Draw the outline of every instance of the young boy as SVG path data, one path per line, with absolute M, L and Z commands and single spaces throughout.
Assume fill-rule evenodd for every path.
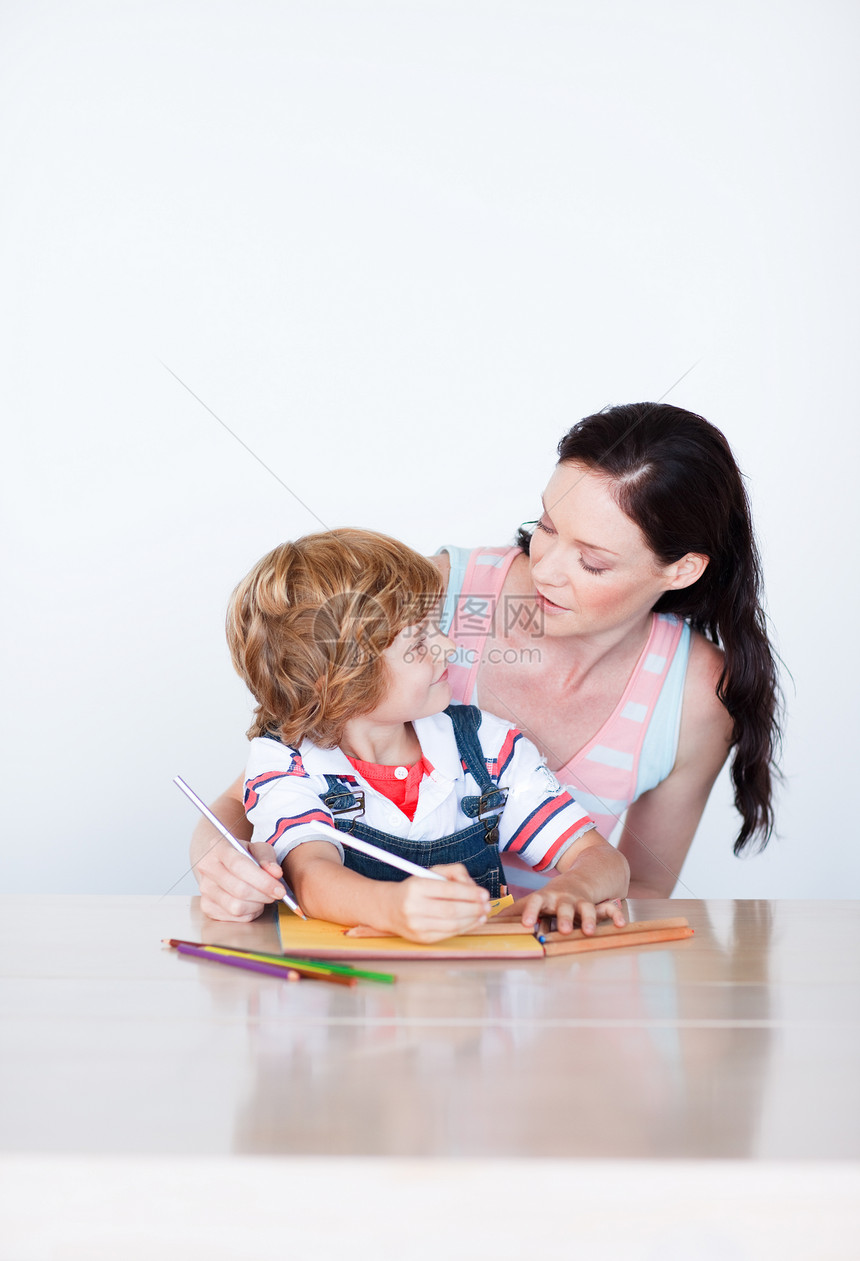
M 522 921 L 532 925 L 540 912 L 556 914 L 562 932 L 571 929 L 575 912 L 591 923 L 595 914 L 625 922 L 616 900 L 627 893 L 627 861 L 595 831 L 592 819 L 557 782 L 532 744 L 509 724 L 469 706 L 451 706 L 445 660 L 456 648 L 433 621 L 442 590 L 439 573 L 429 561 L 391 538 L 365 531 L 347 529 L 312 535 L 274 549 L 255 566 L 233 593 L 226 627 L 233 662 L 258 702 L 246 775 L 245 806 L 256 840 L 270 843 L 303 910 L 310 916 L 347 924 L 362 923 L 421 942 L 438 941 L 484 922 L 491 898 L 501 893 L 500 846 L 539 870 L 554 868 L 560 875 L 524 900 Z M 442 871 L 444 882 L 412 877 L 341 844 L 346 833 L 421 865 Z

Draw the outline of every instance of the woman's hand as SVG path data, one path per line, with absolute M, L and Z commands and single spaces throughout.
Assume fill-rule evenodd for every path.
M 462 864 L 439 865 L 431 869 L 446 877 L 444 882 L 414 876 L 396 884 L 388 882 L 380 886 L 393 894 L 388 912 L 390 930 L 411 941 L 428 944 L 467 932 L 486 921 L 490 902 L 489 893 L 473 881 Z
M 257 918 L 266 906 L 281 899 L 283 895 L 280 866 L 273 858 L 271 846 L 261 842 L 248 846 L 263 867 L 259 867 L 232 847 L 212 828 L 213 845 L 201 855 L 195 865 L 195 872 L 200 889 L 200 907 L 204 914 L 213 920 L 246 922 Z
M 268 844 L 250 845 L 251 828 L 245 815 L 242 799 L 244 780 L 242 775 L 211 806 L 212 812 L 237 839 L 248 846 L 263 865 L 263 870 L 231 847 L 205 818 L 199 821 L 193 833 L 190 850 L 191 864 L 200 889 L 201 909 L 209 918 L 222 921 L 250 921 L 256 918 L 266 906 L 282 897 L 283 887 L 280 882 L 281 870 Z
M 589 936 L 593 934 L 598 921 L 604 919 L 610 920 L 619 928 L 624 927 L 627 921 L 620 898 L 595 903 L 571 882 L 569 887 L 565 886 L 565 877 L 558 877 L 547 885 L 515 903 L 506 910 L 506 918 L 515 916 L 526 926 L 534 926 L 541 917 L 552 916 L 556 917 L 557 931 L 570 934 L 577 919 L 584 935 Z
M 584 935 L 593 935 L 598 919 L 610 919 L 620 928 L 627 921 L 619 900 L 626 898 L 629 882 L 629 869 L 626 859 L 592 828 L 564 851 L 557 864 L 558 875 L 544 886 L 505 909 L 500 918 L 518 918 L 526 927 L 533 927 L 542 914 L 556 917 L 558 931 L 570 934 L 578 917 Z

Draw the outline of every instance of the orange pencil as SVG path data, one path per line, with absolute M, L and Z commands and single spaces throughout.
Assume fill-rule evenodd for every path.
M 586 938 L 581 928 L 574 928 L 571 933 L 562 934 L 556 930 L 548 931 L 544 934 L 547 942 L 584 939 L 592 940 L 597 937 L 635 934 L 640 932 L 689 927 L 688 919 L 680 917 L 639 921 L 632 921 L 619 928 L 612 921 L 601 921 L 596 925 L 595 932 Z
M 587 937 L 581 935 L 571 940 L 572 935 L 553 934 L 553 940 L 547 940 L 544 949 L 547 956 L 560 955 L 680 940 L 694 936 L 693 928 L 680 926 L 673 928 L 667 928 L 629 933 L 606 934 Z

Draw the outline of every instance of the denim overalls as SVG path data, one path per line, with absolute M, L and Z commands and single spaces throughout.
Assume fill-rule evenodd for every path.
M 461 830 L 437 840 L 414 840 L 391 835 L 363 823 L 360 816 L 364 811 L 364 793 L 340 782 L 337 776 L 325 775 L 328 791 L 319 798 L 334 817 L 335 828 L 425 867 L 448 863 L 462 863 L 476 883 L 487 889 L 492 899 L 500 897 L 504 876 L 498 848 L 498 820 L 507 799 L 507 789 L 500 789 L 489 774 L 477 734 L 482 715 L 476 706 L 451 705 L 444 711 L 452 721 L 459 755 L 465 767 L 479 786 L 480 795 L 465 796 L 459 803 L 467 819 L 475 820 Z M 399 881 L 407 878 L 406 874 L 372 857 L 344 847 L 344 866 L 375 880 Z

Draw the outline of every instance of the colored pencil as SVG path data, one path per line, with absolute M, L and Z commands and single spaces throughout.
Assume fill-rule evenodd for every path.
M 357 984 L 357 978 L 353 975 L 336 974 L 329 970 L 316 967 L 299 962 L 287 962 L 283 960 L 270 960 L 258 955 L 248 952 L 239 952 L 216 947 L 204 947 L 206 952 L 220 957 L 239 958 L 259 962 L 275 969 L 280 969 L 284 971 L 293 971 L 309 980 L 315 980 L 352 987 Z
M 261 867 L 260 863 L 250 852 L 217 818 L 183 779 L 177 775 L 173 781 L 229 844 L 240 853 L 251 860 L 256 866 Z M 284 891 L 281 899 L 298 915 L 303 919 L 307 918 L 282 880 Z
M 245 958 L 234 956 L 229 956 L 206 950 L 180 944 L 176 948 L 179 953 L 275 977 L 284 980 L 295 981 L 299 980 L 299 973 L 292 969 L 286 969 Z
M 323 972 L 338 971 L 351 975 L 358 975 L 358 971 L 350 965 L 331 963 L 327 960 L 321 960 L 289 957 L 271 952 L 252 950 L 215 943 L 194 942 L 181 939 L 163 939 L 163 943 L 171 946 L 188 945 L 203 949 L 252 958 L 282 966 L 294 966 Z
M 340 985 L 353 986 L 357 983 L 358 977 L 353 973 L 334 972 L 329 968 L 305 961 L 295 960 L 277 959 L 249 952 L 239 952 L 217 947 L 207 947 L 214 953 L 255 959 L 276 967 L 282 967 L 295 970 L 308 979 L 316 979 L 321 981 Z
M 547 956 L 562 955 L 631 946 L 635 946 L 680 940 L 694 936 L 694 930 L 688 926 L 629 933 L 618 933 L 614 935 L 603 934 L 590 937 L 581 936 L 571 940 L 572 934 L 558 935 L 559 939 L 545 942 L 544 951 Z
M 633 934 L 641 932 L 690 927 L 686 917 L 672 917 L 670 918 L 629 922 L 620 928 L 611 921 L 601 921 L 596 925 L 595 932 L 587 937 L 580 928 L 573 929 L 571 933 L 563 934 L 555 930 L 545 933 L 547 943 L 558 941 L 567 942 L 578 939 L 592 940 L 597 937 Z
M 203 943 L 181 941 L 177 939 L 163 939 L 169 946 L 190 945 L 202 949 L 252 958 L 282 966 L 291 967 L 312 977 L 318 974 L 341 974 L 358 979 L 364 979 L 387 984 L 395 983 L 395 975 L 356 968 L 351 965 L 327 960 L 319 960 L 290 957 L 262 951 L 247 951 L 232 947 Z

